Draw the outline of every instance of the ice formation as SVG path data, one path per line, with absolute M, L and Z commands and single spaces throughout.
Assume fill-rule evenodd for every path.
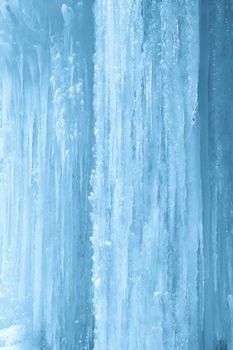
M 233 144 L 233 4 L 230 0 L 0 0 L 0 349 L 15 350 L 233 350 Z

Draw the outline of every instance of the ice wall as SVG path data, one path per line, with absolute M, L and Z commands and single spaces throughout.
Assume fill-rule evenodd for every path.
M 0 41 L 1 63 L 0 86 L 1 91 L 0 140 L 1 177 L 0 198 L 1 207 L 0 214 L 0 266 L 1 272 L 0 327 L 5 328 L 12 325 L 25 327 L 28 334 L 40 348 L 59 349 L 90 349 L 92 341 L 92 318 L 91 255 L 89 205 L 88 199 L 92 152 L 92 131 L 93 117 L 91 100 L 92 96 L 92 41 L 91 1 L 80 1 L 63 3 L 59 1 L 1 1 L 0 6 Z
M 232 140 L 233 44 L 233 4 L 231 0 L 56 0 L 0 0 L 0 349 L 11 350 L 226 350 L 233 349 L 233 300 L 232 269 L 233 243 L 232 235 L 233 195 L 232 177 L 233 161 Z

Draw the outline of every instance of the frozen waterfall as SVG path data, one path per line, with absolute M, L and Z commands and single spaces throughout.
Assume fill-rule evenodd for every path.
M 0 350 L 233 350 L 233 73 L 233 0 L 0 0 Z

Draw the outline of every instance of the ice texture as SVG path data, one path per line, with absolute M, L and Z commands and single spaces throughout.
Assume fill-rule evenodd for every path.
M 94 260 L 93 271 L 95 322 L 95 350 L 111 349 L 116 350 L 154 349 L 159 350 L 196 350 L 233 349 L 233 301 L 232 266 L 233 246 L 232 225 L 233 209 L 232 192 L 233 149 L 232 145 L 233 117 L 232 95 L 233 91 L 233 1 L 157 0 L 96 0 L 94 9 L 96 36 L 94 106 L 95 110 L 96 164 L 92 177 L 93 235 Z
M 0 350 L 233 350 L 233 138 L 233 4 L 230 0 L 0 0 Z
M 199 145 L 199 124 L 197 107 L 199 58 L 199 10 L 197 1 L 100 1 L 95 4 L 96 42 L 95 75 L 96 157 L 96 167 L 93 177 L 93 232 L 96 330 L 95 350 L 110 349 L 198 349 L 200 306 L 197 291 L 199 287 L 198 268 L 202 261 L 201 187 Z M 103 244 L 107 239 L 111 244 L 107 246 Z
M 92 70 L 93 40 L 90 32 L 92 27 L 91 14 L 91 2 L 63 4 L 59 1 L 49 1 L 14 0 L 0 2 L 0 59 L 1 63 L 0 86 L 0 217 L 0 328 L 5 329 L 13 326 L 25 328 L 29 338 L 31 333 L 32 340 L 30 350 L 35 346 L 41 349 L 90 349 L 92 341 L 92 328 L 91 245 L 90 239 L 91 231 L 88 196 L 90 192 L 89 180 L 92 166 L 93 118 L 91 98 L 92 94 L 93 76 Z M 23 343 L 23 350 L 27 349 L 27 344 Z

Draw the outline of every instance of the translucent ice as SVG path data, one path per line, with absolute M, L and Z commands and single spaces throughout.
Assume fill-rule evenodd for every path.
M 0 349 L 11 350 L 227 350 L 233 349 L 233 185 L 232 104 L 233 82 L 233 9 L 232 0 L 13 0 L 0 0 Z

